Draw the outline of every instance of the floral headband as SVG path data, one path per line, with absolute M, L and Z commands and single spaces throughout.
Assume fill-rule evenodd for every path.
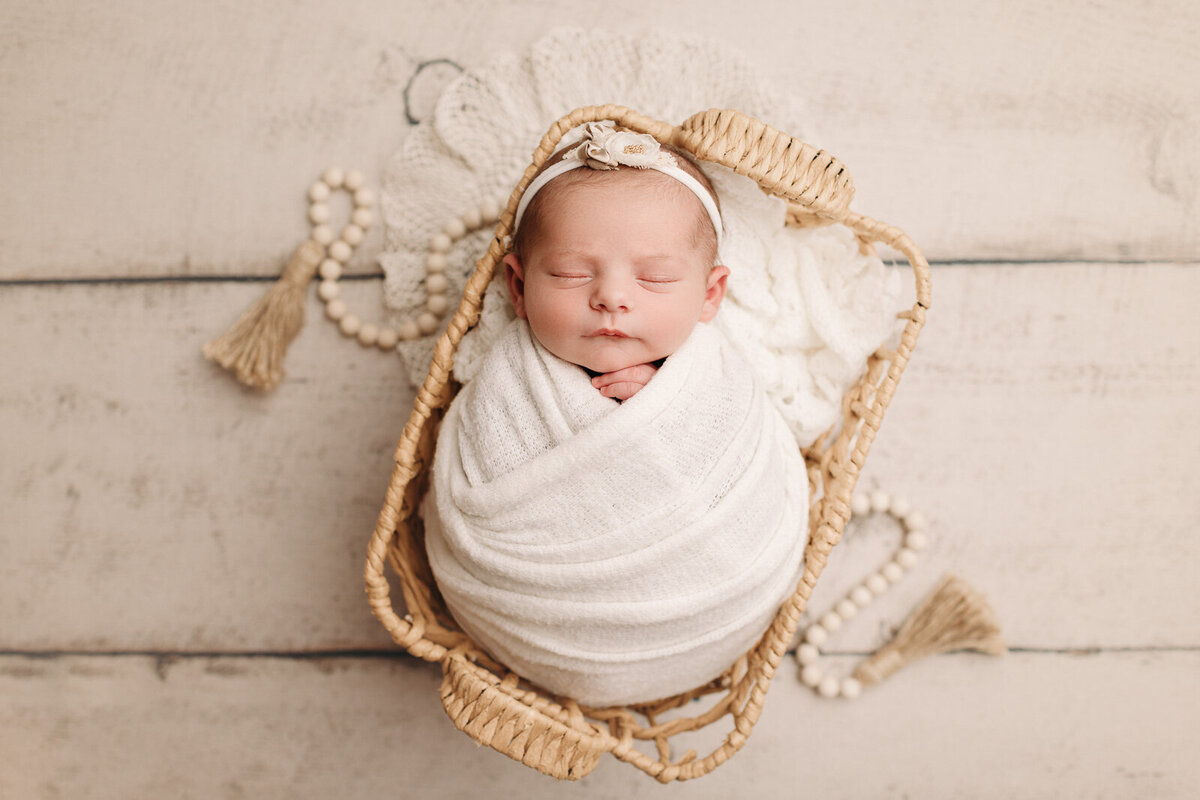
M 611 120 L 585 123 L 570 130 L 560 139 L 558 152 L 570 149 L 560 160 L 545 169 L 532 181 L 523 194 L 517 208 L 513 225 L 514 235 L 530 202 L 537 192 L 553 179 L 572 170 L 585 167 L 595 170 L 613 170 L 623 166 L 655 170 L 676 179 L 697 196 L 708 214 L 716 232 L 718 247 L 721 242 L 723 227 L 718 207 L 709 191 L 694 177 L 678 166 L 674 156 L 661 148 L 660 143 L 651 135 L 616 129 L 615 122 Z

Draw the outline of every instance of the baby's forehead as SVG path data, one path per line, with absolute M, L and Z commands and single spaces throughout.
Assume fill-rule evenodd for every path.
M 597 187 L 633 192 L 672 192 L 679 191 L 690 195 L 690 191 L 677 180 L 657 170 L 625 167 L 612 170 L 600 170 L 578 169 L 569 171 L 549 182 L 541 191 L 547 193 L 587 190 L 588 188 Z
M 621 197 L 649 197 L 674 205 L 690 214 L 698 215 L 698 219 L 707 221 L 707 214 L 703 206 L 691 191 L 677 180 L 658 171 L 649 169 L 626 168 L 618 170 L 603 171 L 591 170 L 574 170 L 556 178 L 543 188 L 539 212 L 544 218 L 551 218 L 572 212 L 568 201 L 572 198 L 595 194 L 609 197 L 618 202 Z

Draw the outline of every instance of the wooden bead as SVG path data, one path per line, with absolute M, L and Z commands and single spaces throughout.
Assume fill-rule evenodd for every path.
M 887 492 L 881 491 L 875 491 L 870 498 L 870 506 L 872 511 L 877 512 L 882 512 L 887 510 L 891 503 L 891 497 Z
M 928 544 L 928 538 L 924 532 L 917 530 L 906 534 L 904 541 L 905 547 L 918 552 L 924 549 Z
M 878 573 L 874 573 L 865 580 L 864 584 L 869 591 L 874 595 L 882 595 L 887 589 L 889 584 L 882 574 Z
M 493 200 L 484 200 L 479 207 L 479 212 L 483 220 L 489 224 L 498 220 L 501 212 L 500 204 Z
M 841 681 L 840 692 L 843 697 L 850 699 L 854 699 L 861 695 L 862 685 L 860 681 L 852 677 L 848 677 Z
M 343 301 L 335 299 L 326 304 L 325 309 L 325 314 L 330 320 L 337 321 L 341 319 L 346 315 L 347 311 L 346 305 Z
M 851 510 L 852 516 L 856 516 L 861 517 L 870 512 L 870 499 L 866 494 L 857 492 L 852 495 L 851 502 Z
M 356 225 L 365 230 L 371 227 L 374 221 L 374 215 L 369 209 L 363 208 L 356 208 L 351 216 L 351 221 Z
M 375 200 L 375 194 L 368 188 L 361 188 L 354 192 L 354 203 L 357 208 L 368 208 L 372 206 Z
M 337 167 L 330 167 L 323 172 L 322 181 L 332 189 L 340 188 L 344 179 L 344 171 Z
M 839 602 L 835 608 L 840 617 L 844 620 L 852 619 L 857 613 L 859 609 L 858 605 L 849 599 L 844 599 Z
M 341 265 L 338 261 L 328 258 L 323 260 L 318 270 L 320 276 L 323 280 L 334 281 L 341 277 L 342 271 Z
M 818 685 L 817 690 L 820 695 L 827 698 L 837 697 L 840 689 L 840 681 L 831 675 L 822 679 Z
M 899 550 L 895 556 L 895 560 L 902 568 L 911 569 L 916 563 L 918 559 L 915 551 L 908 547 L 904 547 Z
M 448 264 L 448 260 L 444 253 L 440 252 L 432 252 L 426 259 L 426 272 L 432 274 L 444 271 Z
M 437 273 L 429 275 L 426 279 L 425 284 L 426 291 L 430 294 L 435 295 L 445 294 L 448 289 L 448 279 L 442 274 Z
M 809 627 L 805 633 L 805 640 L 810 643 L 819 648 L 828 639 L 828 632 L 819 624 L 814 624 Z
M 339 294 L 339 287 L 335 280 L 322 280 L 318 287 L 318 295 L 321 300 L 327 302 L 336 299 Z
M 868 606 L 873 601 L 873 595 L 869 589 L 864 586 L 857 586 L 851 591 L 850 596 L 851 601 L 855 603 L 860 609 Z
M 343 184 L 346 189 L 351 191 L 355 191 L 363 187 L 365 183 L 365 178 L 362 172 L 358 170 L 350 170 L 344 174 Z
M 361 243 L 364 237 L 364 230 L 355 224 L 351 224 L 344 227 L 341 232 L 340 237 L 343 241 L 352 246 L 355 246 Z
M 330 217 L 330 210 L 328 205 L 324 203 L 314 203 L 310 206 L 309 213 L 309 220 L 314 224 L 321 224 L 327 222 Z
M 334 241 L 334 234 L 331 228 L 327 225 L 322 224 L 313 228 L 311 238 L 318 243 L 326 247 Z
M 330 258 L 342 263 L 348 261 L 352 254 L 352 248 L 345 241 L 337 240 L 332 243 L 328 249 Z
M 442 232 L 433 236 L 430 241 L 429 249 L 434 253 L 443 253 L 448 252 L 452 244 L 451 238 Z
M 445 314 L 449 306 L 448 298 L 443 294 L 432 294 L 427 298 L 426 307 L 430 313 L 440 316 Z
M 903 522 L 907 530 L 912 531 L 927 529 L 928 522 L 925 516 L 919 512 L 912 512 L 904 517 Z
M 376 345 L 383 350 L 390 350 L 395 348 L 399 341 L 399 334 L 395 329 L 389 326 L 384 326 L 380 329 Z
M 802 643 L 797 647 L 795 656 L 798 663 L 802 666 L 814 663 L 819 659 L 819 651 L 817 647 L 809 643 Z
M 358 331 L 357 336 L 359 343 L 365 347 L 373 347 L 378 340 L 379 332 L 378 326 L 372 323 L 364 323 Z
M 813 663 L 804 667 L 801 671 L 800 679 L 805 685 L 814 688 L 819 685 L 823 677 L 823 673 L 818 666 Z
M 451 240 L 460 238 L 466 234 L 467 228 L 461 219 L 456 218 L 449 221 L 444 227 L 443 231 Z
M 411 320 L 406 320 L 398 327 L 398 333 L 402 341 L 412 341 L 419 337 L 420 333 L 418 325 Z
M 893 560 L 882 567 L 881 573 L 885 579 L 891 583 L 895 583 L 903 577 L 904 571 L 900 565 Z
M 471 209 L 464 213 L 462 217 L 462 222 L 467 230 L 475 230 L 483 226 L 483 218 L 481 212 L 477 209 Z
M 426 311 L 418 316 L 417 321 L 417 326 L 422 335 L 429 335 L 433 333 L 437 330 L 439 323 L 438 318 L 430 312 Z
M 837 630 L 841 627 L 842 621 L 841 617 L 834 611 L 830 611 L 823 616 L 820 621 L 820 625 L 827 631 L 832 632 Z
M 911 505 L 907 499 L 901 496 L 897 496 L 892 499 L 889 509 L 889 513 L 896 517 L 901 519 L 908 515 L 912 510 Z
M 343 334 L 349 336 L 353 336 L 357 334 L 361 327 L 361 322 L 360 318 L 353 314 L 347 313 L 339 320 L 339 326 Z
M 324 202 L 329 198 L 331 193 L 328 185 L 322 181 L 318 180 L 310 186 L 307 195 L 310 201 L 314 203 Z

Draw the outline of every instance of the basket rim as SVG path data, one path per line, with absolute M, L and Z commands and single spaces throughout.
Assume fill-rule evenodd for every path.
M 450 372 L 455 351 L 465 332 L 478 322 L 483 295 L 503 254 L 519 199 L 564 132 L 584 122 L 608 119 L 688 151 L 702 160 L 725 164 L 789 202 L 788 224 L 808 219 L 848 226 L 864 244 L 883 243 L 903 253 L 915 273 L 917 296 L 913 307 L 899 315 L 906 323 L 896 350 L 879 350 L 868 359 L 865 376 L 843 396 L 843 425 L 836 437 L 823 436 L 805 452 L 812 496 L 803 576 L 756 645 L 729 669 L 725 697 L 713 708 L 720 711 L 704 725 L 729 712 L 736 723 L 724 744 L 704 759 L 655 760 L 628 745 L 637 727 L 627 727 L 619 745 L 611 736 L 606 749 L 663 782 L 705 775 L 739 749 L 759 716 L 767 689 L 832 548 L 836 545 L 850 516 L 849 499 L 861 468 L 922 327 L 930 301 L 929 263 L 904 231 L 848 210 L 855 190 L 847 168 L 832 156 L 733 109 L 710 109 L 694 115 L 675 127 L 622 106 L 602 105 L 577 108 L 551 125 L 501 214 L 486 253 L 478 259 L 459 306 L 436 345 L 431 364 L 396 448 L 394 469 L 369 549 L 363 577 L 372 611 L 397 642 L 415 656 L 444 664 L 477 661 L 503 668 L 464 633 L 440 642 L 430 636 L 434 587 L 421 586 L 416 570 L 396 552 L 402 537 L 409 534 L 423 488 L 423 467 L 432 460 L 433 433 L 456 388 Z M 399 574 L 409 613 L 402 618 L 394 611 L 383 562 L 391 561 Z M 672 707 L 714 690 L 709 685 L 644 704 L 654 708 Z M 620 715 L 634 706 L 585 710 L 591 716 Z M 732 674 L 743 661 L 744 673 L 735 681 Z M 655 733 L 653 724 L 637 734 Z

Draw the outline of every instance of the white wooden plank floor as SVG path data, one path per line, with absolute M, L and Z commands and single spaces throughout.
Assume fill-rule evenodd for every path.
M 1113 652 L 1085 655 L 1013 653 L 998 661 L 971 655 L 944 656 L 903 673 L 852 703 L 824 701 L 800 689 L 791 661 L 780 671 L 755 734 L 732 761 L 700 780 L 663 787 L 616 761 L 606 760 L 577 787 L 566 787 L 470 741 L 445 720 L 436 694 L 440 673 L 412 660 L 245 658 L 62 657 L 51 659 L 0 658 L 0 746 L 6 756 L 0 791 L 4 797 L 171 797 L 176 798 L 307 797 L 559 797 L 571 789 L 592 797 L 769 797 L 1180 798 L 1195 796 L 1194 747 L 1179 735 L 1194 726 L 1200 656 L 1193 652 Z
M 324 797 L 340 784 L 367 798 L 385 775 L 454 796 L 478 780 L 511 782 L 512 791 L 552 791 L 454 732 L 436 701 L 437 669 L 353 652 L 391 650 L 360 594 L 361 554 L 386 482 L 392 447 L 411 395 L 390 357 L 345 345 L 325 322 L 311 323 L 292 349 L 286 385 L 266 397 L 246 393 L 197 356 L 209 322 L 262 289 L 247 283 L 17 286 L 0 295 L 1 374 L 24 376 L 0 407 L 0 445 L 6 454 L 0 474 L 6 505 L 0 600 L 6 610 L 2 729 L 13 796 L 87 796 L 86 786 L 105 787 L 98 796 L 150 795 L 169 785 L 192 797 L 285 793 L 293 785 Z M 1002 661 L 960 655 L 920 664 L 850 709 L 812 699 L 785 669 L 750 748 L 714 776 L 680 792 L 726 797 L 746 776 L 784 793 L 802 779 L 835 796 L 1049 795 L 1064 789 L 1092 796 L 1167 796 L 1200 777 L 1187 745 L 1200 698 L 1197 676 L 1196 432 L 1197 335 L 1187 324 L 1200 279 L 1194 265 L 1070 265 L 937 267 L 934 276 L 939 302 L 868 464 L 864 482 L 905 492 L 932 515 L 935 545 L 912 579 L 837 642 L 842 653 L 876 647 L 943 570 L 953 569 L 990 594 L 1018 654 Z M 891 539 L 879 525 L 848 535 L 813 597 L 820 610 L 875 562 Z M 612 765 L 588 780 L 602 797 L 647 790 Z M 950 752 L 955 764 L 944 777 L 926 768 Z M 813 737 L 809 713 L 840 733 Z M 856 753 L 873 765 L 866 778 L 854 768 Z M 889 739 L 908 729 L 903 748 Z M 448 770 L 459 756 L 473 766 Z M 786 755 L 799 746 L 810 761 Z
M 288 376 L 277 392 L 263 396 L 243 389 L 198 354 L 206 337 L 262 290 L 262 283 L 168 283 L 13 286 L 0 295 L 0 374 L 21 377 L 0 403 L 0 451 L 21 456 L 0 462 L 9 536 L 0 541 L 1 598 L 18 613 L 5 624 L 5 647 L 16 649 L 209 652 L 360 649 L 384 645 L 387 638 L 368 612 L 359 585 L 364 550 L 390 474 L 392 452 L 413 397 L 395 357 L 345 344 L 310 298 L 309 323 L 288 354 Z M 1195 266 L 1070 264 L 1025 266 L 944 266 L 934 268 L 935 308 L 866 467 L 863 483 L 905 493 L 931 516 L 938 533 L 929 562 L 961 570 L 994 596 L 1016 645 L 1065 648 L 1193 645 L 1200 641 L 1200 616 L 1175 613 L 1182 597 L 1198 608 L 1193 535 L 1200 521 L 1196 475 L 1200 430 L 1193 422 L 1200 385 L 1200 327 L 1190 324 L 1200 276 Z M 859 577 L 855 569 L 837 579 L 837 556 L 813 603 Z M 349 284 L 350 301 L 365 305 L 378 282 Z M 927 587 L 913 585 L 911 601 Z
M 563 787 L 457 734 L 437 702 L 438 669 L 400 655 L 368 611 L 360 582 L 364 554 L 412 395 L 396 359 L 344 343 L 310 299 L 309 323 L 288 354 L 286 383 L 267 397 L 240 388 L 198 352 L 255 297 L 305 230 L 300 193 L 333 160 L 377 172 L 449 76 L 531 42 L 550 26 L 539 2 L 352 3 L 336 13 L 314 0 L 279 8 L 117 1 L 97 7 L 15 1 L 0 31 L 0 173 L 6 177 L 0 241 L 0 798 L 556 796 L 571 789 L 597 797 L 1194 797 L 1200 782 L 1200 559 L 1195 542 L 1200 523 L 1200 330 L 1194 306 L 1200 299 L 1200 13 L 1194 3 L 999 2 L 901 5 L 872 0 L 818 7 L 775 0 L 729 7 L 702 0 L 688 30 L 725 37 L 807 101 L 820 143 L 845 160 L 858 180 L 857 209 L 903 225 L 935 259 L 931 318 L 869 458 L 862 483 L 906 494 L 932 518 L 933 547 L 910 579 L 832 642 L 843 669 L 884 640 L 943 571 L 956 571 L 993 600 L 1014 651 L 1002 660 L 958 653 L 915 664 L 853 704 L 821 701 L 800 686 L 790 661 L 776 679 L 761 722 L 744 751 L 706 779 L 666 788 L 609 759 L 577 787 Z M 837 549 L 811 603 L 818 613 L 876 562 L 894 541 L 887 525 L 869 519 Z M 682 23 L 670 6 L 612 0 L 613 29 Z M 344 281 L 352 306 L 376 307 L 377 281 Z M 555 20 L 578 19 L 590 6 L 568 0 L 554 7 Z
M 300 197 L 310 181 L 332 162 L 378 174 L 403 138 L 407 114 L 421 119 L 432 106 L 432 88 L 449 76 L 443 59 L 465 68 L 484 66 L 502 51 L 520 52 L 554 25 L 598 25 L 616 31 L 682 30 L 727 42 L 760 66 L 765 79 L 801 98 L 809 112 L 813 142 L 841 158 L 855 175 L 860 211 L 900 224 L 936 259 L 1192 259 L 1200 242 L 1196 185 L 1200 160 L 1200 5 L 1186 0 L 1150 4 L 1080 0 L 979 0 L 970 4 L 860 0 L 831 4 L 752 0 L 737 5 L 699 0 L 683 18 L 674 4 L 606 0 L 602 22 L 581 0 L 564 0 L 549 11 L 541 0 L 455 0 L 434 4 L 408 0 L 353 0 L 332 14 L 324 1 L 300 0 L 288 6 L 113 0 L 97 6 L 7 0 L 0 52 L 0 95 L 5 101 L 0 167 L 11 204 L 0 218 L 0 277 L 277 274 L 283 252 L 308 233 Z M 425 63 L 433 66 L 407 95 L 404 90 Z

